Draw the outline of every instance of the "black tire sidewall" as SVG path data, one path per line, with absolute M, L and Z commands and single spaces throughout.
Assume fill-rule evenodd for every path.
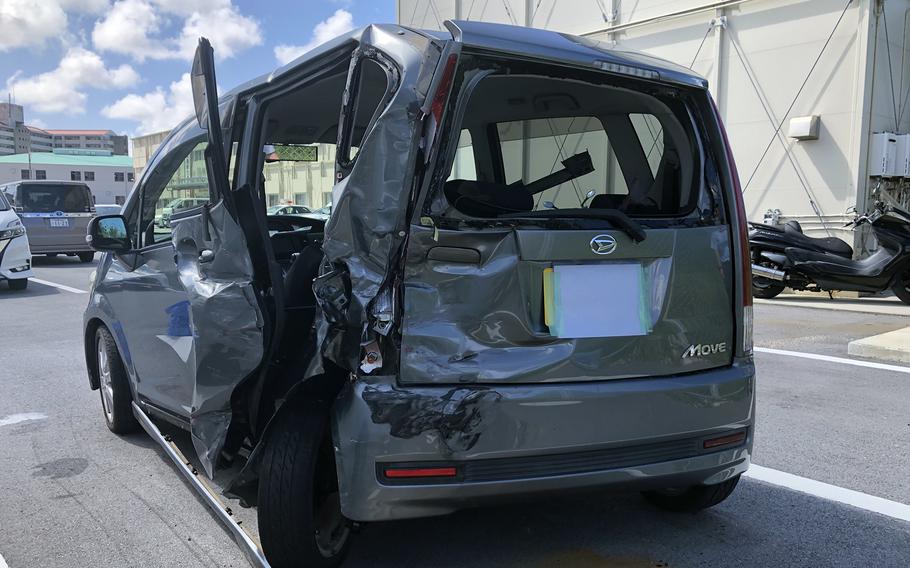
M 267 558 L 274 568 L 304 566 L 316 568 L 328 568 L 340 565 L 350 547 L 352 534 L 348 535 L 339 552 L 331 557 L 324 557 L 316 544 L 315 531 L 316 526 L 314 496 L 317 477 L 317 465 L 323 439 L 328 430 L 328 404 L 313 402 L 286 409 L 278 416 L 268 435 L 260 470 L 258 508 L 260 538 Z
M 11 279 L 7 281 L 8 285 L 11 290 L 26 290 L 28 283 L 27 277 L 22 279 Z
M 102 402 L 102 414 L 109 429 L 116 434 L 121 435 L 132 433 L 138 429 L 138 422 L 132 412 L 132 395 L 127 374 L 113 337 L 105 326 L 101 325 L 96 331 L 95 338 L 95 371 L 99 386 L 99 393 L 103 398 L 100 370 L 100 361 L 98 361 L 98 349 L 102 347 L 106 351 L 110 367 L 113 398 L 112 419 L 108 419 Z

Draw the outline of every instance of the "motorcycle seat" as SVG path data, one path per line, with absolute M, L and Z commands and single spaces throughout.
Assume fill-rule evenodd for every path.
M 834 237 L 822 237 L 818 238 L 810 237 L 804 234 L 800 225 L 797 221 L 791 220 L 786 223 L 784 227 L 784 232 L 792 238 L 795 244 L 803 244 L 810 248 L 816 248 L 842 257 L 849 258 L 853 257 L 853 250 L 851 246 L 841 239 Z
M 853 276 L 868 277 L 880 274 L 892 258 L 892 254 L 881 248 L 870 256 L 856 261 L 848 258 L 797 248 L 789 247 L 785 249 L 785 253 L 790 262 L 796 265 L 797 270 L 806 271 L 815 278 L 817 273 L 835 276 Z

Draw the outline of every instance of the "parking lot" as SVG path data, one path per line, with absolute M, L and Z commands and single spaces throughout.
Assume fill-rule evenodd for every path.
M 910 468 L 910 368 L 847 358 L 847 341 L 910 326 L 910 316 L 805 308 L 786 300 L 754 306 L 758 399 L 754 468 L 729 500 L 696 516 L 660 513 L 635 495 L 597 493 L 567 496 L 465 511 L 446 517 L 365 526 L 348 559 L 349 566 L 553 566 L 578 567 L 721 566 L 906 566 L 910 557 L 910 487 L 905 476 Z M 246 561 L 229 535 L 181 478 L 162 451 L 143 433 L 118 439 L 104 427 L 98 393 L 88 389 L 81 339 L 81 320 L 93 264 L 81 264 L 73 258 L 35 258 L 36 278 L 23 293 L 0 286 L 2 365 L 0 392 L 0 568 L 99 566 L 246 566 Z

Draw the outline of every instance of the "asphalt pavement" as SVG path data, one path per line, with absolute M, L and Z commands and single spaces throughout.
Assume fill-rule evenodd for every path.
M 0 283 L 0 568 L 63 567 L 248 566 L 232 539 L 184 481 L 161 450 L 144 434 L 117 438 L 105 428 L 98 393 L 88 388 L 81 337 L 81 318 L 93 266 L 69 258 L 37 259 L 36 279 L 25 292 L 13 292 Z M 368 525 L 358 534 L 346 566 L 476 566 L 598 568 L 717 566 L 907 566 L 910 562 L 910 523 L 776 484 L 744 478 L 736 492 L 720 506 L 697 515 L 672 515 L 651 508 L 636 495 L 605 493 L 572 495 L 464 511 L 445 517 Z M 755 354 L 759 377 L 754 464 L 910 505 L 906 472 L 910 470 L 910 374 L 762 351 Z M 910 325 L 909 317 L 758 304 L 755 309 L 757 347 L 845 358 L 847 341 Z

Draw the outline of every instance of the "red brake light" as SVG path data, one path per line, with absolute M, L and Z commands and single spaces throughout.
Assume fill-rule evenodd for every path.
M 445 477 L 455 477 L 457 473 L 456 467 L 428 467 L 426 468 L 389 468 L 384 470 L 385 477 L 393 479 L 410 478 Z
M 713 439 L 705 440 L 703 444 L 703 448 L 708 449 L 729 445 L 742 443 L 746 437 L 746 433 L 744 432 L 737 433 Z
M 433 95 L 433 99 L 430 108 L 430 113 L 435 121 L 436 129 L 440 126 L 447 98 L 454 79 L 455 71 L 457 63 L 457 54 L 450 54 L 447 59 L 444 67 L 443 74 L 436 91 Z

